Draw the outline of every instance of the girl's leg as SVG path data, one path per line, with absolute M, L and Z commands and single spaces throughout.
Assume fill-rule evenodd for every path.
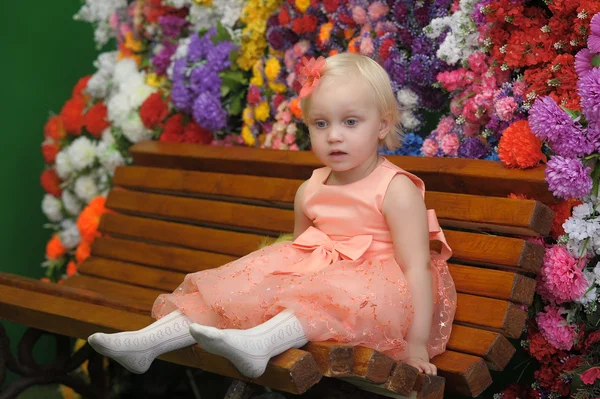
M 158 320 L 149 326 L 137 331 L 109 334 L 97 333 L 90 336 L 87 341 L 98 352 L 115 360 L 131 372 L 139 374 L 146 372 L 155 358 L 167 352 L 195 344 L 195 340 L 190 334 L 189 327 L 190 321 L 181 311 L 177 310 Z
M 241 373 L 250 378 L 256 378 L 263 374 L 269 359 L 291 348 L 300 348 L 308 342 L 303 329 L 299 321 L 291 310 L 285 310 L 262 324 L 247 330 L 226 329 L 222 330 L 212 327 L 195 324 L 190 324 L 190 333 L 204 350 L 224 357 L 231 361 Z

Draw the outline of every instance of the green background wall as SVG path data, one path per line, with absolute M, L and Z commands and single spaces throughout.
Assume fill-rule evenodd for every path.
M 0 271 L 40 278 L 44 273 L 40 265 L 44 258 L 45 245 L 50 232 L 41 227 L 46 221 L 41 210 L 41 201 L 44 193 L 38 181 L 44 164 L 39 148 L 43 139 L 43 126 L 50 112 L 59 113 L 63 104 L 70 96 L 72 88 L 80 77 L 94 72 L 93 62 L 98 53 L 93 40 L 93 27 L 87 23 L 74 21 L 73 16 L 81 6 L 80 0 L 62 0 L 57 2 L 45 1 L 27 2 L 1 1 L 0 14 L 4 17 L 0 29 L 3 51 L 0 64 L 1 93 L 0 98 L 0 108 L 3 122 L 1 147 L 0 168 L 2 175 L 2 194 L 0 198 L 0 225 L 2 230 Z M 26 328 L 2 321 L 3 325 L 7 328 L 13 348 Z M 40 343 L 37 353 L 48 359 L 48 343 Z

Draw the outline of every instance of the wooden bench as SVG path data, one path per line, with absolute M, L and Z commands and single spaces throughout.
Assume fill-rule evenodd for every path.
M 221 148 L 157 142 L 141 142 L 130 148 L 136 165 L 117 169 L 106 206 L 114 212 L 104 214 L 100 224 L 101 236 L 94 241 L 91 257 L 80 266 L 79 273 L 57 286 L 18 276 L 0 273 L 0 318 L 59 334 L 84 338 L 97 331 L 111 332 L 138 329 L 152 322 L 149 313 L 156 295 L 174 290 L 188 273 L 219 266 L 257 249 L 266 236 L 276 237 L 293 229 L 293 200 L 297 187 L 320 165 L 313 154 L 240 148 Z M 438 378 L 419 375 L 414 368 L 398 363 L 373 350 L 330 342 L 310 343 L 301 349 L 292 349 L 272 359 L 264 375 L 252 382 L 296 395 L 305 392 L 325 376 L 343 379 L 363 389 L 393 397 L 442 398 L 444 390 L 475 397 L 491 384 L 490 370 L 503 370 L 515 351 L 508 339 L 520 337 L 526 318 L 525 307 L 532 303 L 535 284 L 534 274 L 539 271 L 544 253 L 542 246 L 526 241 L 524 236 L 547 236 L 550 230 L 552 211 L 540 202 L 505 198 L 511 191 L 551 201 L 541 168 L 529 171 L 507 170 L 499 163 L 458 159 L 428 159 L 412 157 L 388 157 L 391 161 L 424 179 L 427 186 L 426 205 L 435 209 L 454 254 L 449 263 L 458 293 L 458 306 L 448 350 L 432 360 L 439 370 Z M 161 359 L 245 380 L 229 362 L 194 346 L 164 355 Z

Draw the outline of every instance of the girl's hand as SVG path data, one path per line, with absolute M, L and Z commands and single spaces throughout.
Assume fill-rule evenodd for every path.
M 407 350 L 406 348 L 405 353 L 406 357 L 402 361 L 406 364 L 410 365 L 418 369 L 419 371 L 428 375 L 437 375 L 437 370 L 436 366 L 430 363 L 427 350 L 425 345 L 416 345 L 408 343 Z

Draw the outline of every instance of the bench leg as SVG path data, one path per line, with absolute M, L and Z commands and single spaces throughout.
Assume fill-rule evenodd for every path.
M 97 353 L 87 344 L 71 355 L 71 346 L 69 337 L 55 334 L 32 328 L 27 329 L 20 341 L 17 349 L 18 355 L 16 359 L 10 351 L 10 344 L 4 328 L 0 323 L 0 386 L 2 386 L 8 369 L 21 377 L 9 384 L 0 392 L 0 399 L 10 399 L 15 398 L 29 387 L 36 385 L 61 384 L 71 388 L 76 392 L 86 398 L 101 399 L 107 397 L 107 377 L 103 365 L 103 357 Z M 56 358 L 51 364 L 36 364 L 33 355 L 33 349 L 40 337 L 46 333 L 54 338 L 56 343 Z M 76 370 L 88 359 L 89 382 L 80 377 L 68 374 Z

